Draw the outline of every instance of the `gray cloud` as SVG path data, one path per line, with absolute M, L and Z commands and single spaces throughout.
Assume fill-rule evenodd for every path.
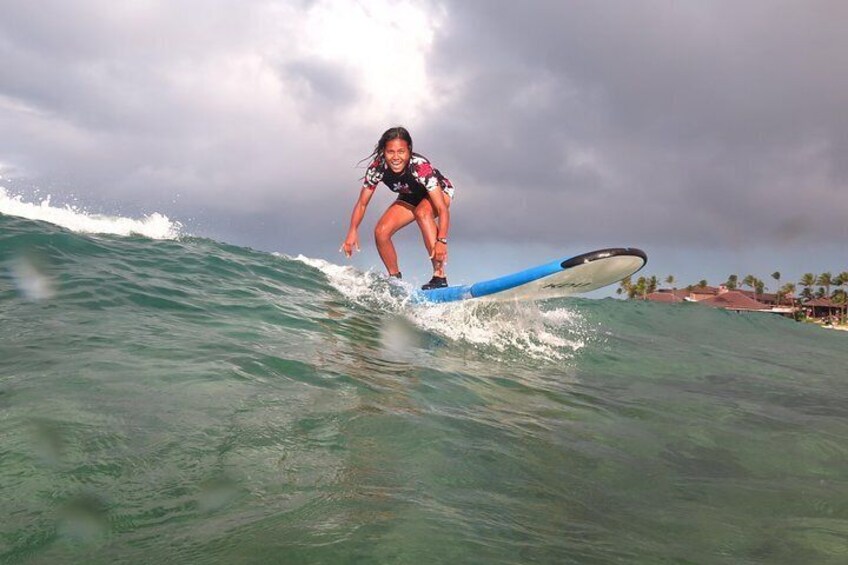
M 238 216 L 249 216 L 275 205 L 284 216 L 300 202 L 316 198 L 316 193 L 343 184 L 355 162 L 351 154 L 361 145 L 351 142 L 351 129 L 334 117 L 356 93 L 349 76 L 330 62 L 304 59 L 291 62 L 284 57 L 290 44 L 278 39 L 298 23 L 293 20 L 308 3 L 240 2 L 188 2 L 173 6 L 120 6 L 107 2 L 54 3 L 5 6 L 0 21 L 0 117 L 5 135 L 0 140 L 0 160 L 50 185 L 58 198 L 69 195 L 121 211 L 148 206 L 169 206 L 168 212 L 192 210 L 208 219 L 205 226 L 228 225 Z M 326 139 L 335 131 L 342 133 L 338 151 L 328 156 Z M 302 217 L 292 213 L 291 223 Z
M 345 228 L 363 170 L 355 168 L 384 128 L 400 120 L 411 127 L 417 147 L 458 184 L 453 233 L 466 241 L 503 239 L 514 243 L 571 240 L 614 244 L 740 247 L 751 242 L 777 246 L 837 239 L 846 235 L 848 184 L 848 46 L 841 30 L 848 8 L 843 2 L 547 2 L 514 3 L 471 0 L 417 4 L 442 16 L 425 61 L 436 99 L 416 117 L 405 119 L 396 104 L 381 115 L 362 111 L 368 97 L 365 81 L 346 62 L 310 52 L 297 32 L 311 8 L 334 6 L 328 2 L 216 1 L 122 5 L 93 1 L 4 4 L 0 15 L 0 162 L 79 198 L 119 210 L 148 208 L 196 220 L 199 231 L 219 238 L 295 253 L 303 249 L 336 248 Z M 382 207 L 390 199 L 384 190 L 374 207 Z M 367 64 L 385 64 L 377 50 Z
M 540 238 L 563 232 L 563 223 L 580 232 L 600 228 L 648 242 L 673 237 L 689 244 L 708 241 L 727 246 L 742 238 L 824 238 L 840 236 L 848 208 L 844 166 L 846 121 L 840 109 L 848 102 L 846 41 L 835 23 L 847 10 L 841 3 L 712 3 L 705 5 L 670 3 L 567 3 L 499 4 L 495 11 L 488 3 L 463 1 L 450 4 L 451 24 L 432 62 L 432 72 L 459 86 L 451 104 L 429 128 L 451 131 L 449 154 L 458 155 L 457 167 L 472 177 L 488 212 L 469 220 L 481 223 L 478 231 L 504 232 L 496 228 L 497 202 L 520 202 L 517 220 L 530 226 L 506 228 L 510 238 L 527 229 Z
M 302 99 L 307 103 L 304 110 L 309 115 L 322 117 L 327 113 L 343 109 L 353 104 L 359 96 L 354 79 L 342 66 L 315 59 L 303 59 L 291 63 L 282 65 L 280 69 L 281 80 L 285 82 L 294 82 L 301 95 Z

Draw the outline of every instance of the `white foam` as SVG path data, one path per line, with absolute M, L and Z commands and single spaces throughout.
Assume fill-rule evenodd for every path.
M 49 196 L 36 203 L 24 202 L 21 196 L 9 194 L 5 187 L 0 186 L 0 213 L 35 220 L 45 221 L 79 233 L 106 234 L 122 235 L 126 236 L 134 234 L 156 239 L 175 239 L 180 236 L 182 228 L 181 224 L 160 213 L 153 213 L 140 219 L 94 214 L 75 206 L 58 207 L 51 205 Z
M 459 341 L 505 353 L 511 350 L 518 350 L 534 358 L 556 360 L 568 358 L 585 345 L 588 338 L 583 318 L 578 312 L 564 308 L 545 311 L 532 302 L 512 303 L 494 303 L 477 300 L 439 304 L 411 303 L 409 299 L 412 289 L 409 285 L 401 286 L 376 273 L 359 271 L 349 266 L 336 265 L 323 260 L 299 256 L 295 259 L 322 271 L 326 275 L 331 285 L 351 301 L 402 315 L 421 329 L 454 341 Z
M 327 277 L 330 283 L 345 296 L 353 301 L 370 305 L 378 304 L 396 310 L 400 307 L 401 302 L 398 298 L 398 292 L 392 293 L 392 287 L 387 279 L 371 271 L 363 272 L 349 266 L 337 265 L 321 259 L 316 259 L 299 255 L 293 259 L 304 263 L 323 272 Z M 395 288 L 404 284 L 397 281 L 391 281 Z
M 585 345 L 585 338 L 582 334 L 582 319 L 575 311 L 566 316 L 550 318 L 534 302 L 490 303 L 475 300 L 451 303 L 415 305 L 409 309 L 409 315 L 420 327 L 455 340 L 463 341 L 480 346 L 489 346 L 502 353 L 515 348 L 536 358 L 553 359 L 567 358 Z M 562 335 L 563 329 L 567 335 Z

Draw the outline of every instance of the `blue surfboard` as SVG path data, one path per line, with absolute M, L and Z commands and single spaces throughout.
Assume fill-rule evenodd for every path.
M 492 300 L 545 300 L 589 292 L 617 282 L 639 271 L 647 263 L 647 255 L 642 250 L 634 248 L 612 248 L 599 250 L 544 264 L 512 274 L 472 284 L 416 291 L 412 299 L 424 302 L 440 303 L 481 298 Z

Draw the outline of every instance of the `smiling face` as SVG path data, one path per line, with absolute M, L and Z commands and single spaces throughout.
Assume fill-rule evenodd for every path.
M 383 153 L 386 162 L 390 169 L 395 173 L 400 173 L 405 169 L 409 162 L 411 157 L 411 152 L 408 144 L 404 139 L 396 138 L 387 142 Z

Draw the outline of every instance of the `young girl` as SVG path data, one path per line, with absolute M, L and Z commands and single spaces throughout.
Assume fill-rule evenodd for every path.
M 366 172 L 359 197 L 353 209 L 349 230 L 341 249 L 349 258 L 355 250 L 359 250 L 358 229 L 376 187 L 381 181 L 398 196 L 379 220 L 375 229 L 375 237 L 377 248 L 390 276 L 401 278 L 395 249 L 391 239 L 394 233 L 414 221 L 418 222 L 433 269 L 433 278 L 422 289 L 438 288 L 448 286 L 444 269 L 447 258 L 447 243 L 450 221 L 449 207 L 454 193 L 454 188 L 450 181 L 431 165 L 425 157 L 413 152 L 412 138 L 404 127 L 394 127 L 383 133 L 373 152 L 367 159 L 373 159 Z

